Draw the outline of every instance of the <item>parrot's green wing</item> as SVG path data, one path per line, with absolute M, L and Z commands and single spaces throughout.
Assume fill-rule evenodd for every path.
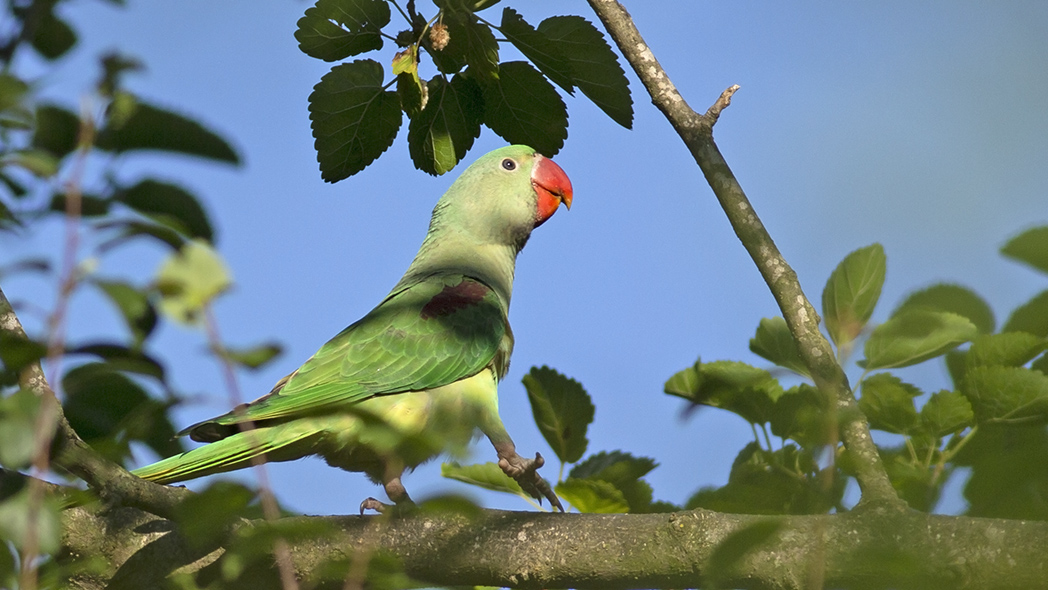
M 471 376 L 492 365 L 500 377 L 505 371 L 512 345 L 505 307 L 495 292 L 481 281 L 461 274 L 429 276 L 392 294 L 362 319 L 348 327 L 331 340 L 271 393 L 230 413 L 187 428 L 196 440 L 213 441 L 236 431 L 221 427 L 239 423 L 298 417 L 328 412 L 335 408 L 357 403 L 372 396 L 431 389 Z

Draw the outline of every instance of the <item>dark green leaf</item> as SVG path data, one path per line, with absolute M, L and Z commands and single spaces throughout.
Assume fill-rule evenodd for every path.
M 1048 494 L 1048 430 L 1042 425 L 980 424 L 979 431 L 955 456 L 957 466 L 971 467 L 970 475 L 964 488 L 964 497 L 968 504 L 966 516 L 1041 521 L 1048 520 L 1048 503 L 1044 502 Z
M 559 54 L 569 62 L 572 82 L 602 110 L 615 121 L 627 129 L 632 128 L 633 112 L 629 82 L 616 56 L 600 31 L 593 24 L 578 16 L 554 16 L 542 21 L 537 30 L 546 35 Z
M 1 170 L 0 171 L 0 182 L 10 193 L 14 198 L 21 198 L 28 195 L 28 189 L 21 183 L 12 178 Z
M 752 352 L 780 366 L 791 370 L 801 375 L 810 376 L 808 369 L 802 361 L 797 345 L 783 317 L 761 319 L 755 337 L 750 340 L 749 348 Z
M 952 313 L 913 309 L 905 310 L 874 329 L 866 343 L 864 350 L 866 358 L 858 364 L 868 370 L 903 367 L 916 364 L 941 355 L 963 343 L 972 340 L 978 333 L 977 329 L 968 319 Z
M 91 195 L 79 195 L 79 216 L 84 217 L 99 217 L 107 215 L 109 211 L 110 200 Z M 68 195 L 61 193 L 55 193 L 52 197 L 49 207 L 50 211 L 63 214 L 68 212 L 69 203 L 67 203 Z
M 1001 252 L 1005 256 L 1026 264 L 1044 273 L 1048 273 L 1048 226 L 1041 226 L 1030 229 L 1011 239 L 1002 247 Z
M 213 243 L 214 239 L 213 229 L 206 213 L 196 197 L 180 186 L 151 179 L 145 179 L 130 187 L 122 190 L 116 196 L 117 200 L 138 212 L 191 238 L 201 238 Z
M 510 7 L 506 7 L 503 12 L 500 32 L 546 76 L 570 94 L 573 90 L 572 65 L 560 52 L 560 45 L 556 44 L 545 34 L 536 30 L 524 20 L 522 16 Z
M 301 50 L 308 55 L 326 61 L 335 61 L 369 51 L 381 49 L 383 44 L 381 29 L 390 22 L 390 9 L 386 0 L 317 0 L 315 6 L 307 9 L 304 16 L 298 21 L 295 36 Z
M 965 358 L 967 367 L 986 366 L 1009 366 L 1016 367 L 1024 365 L 1035 358 L 1048 347 L 1048 343 L 1043 339 L 1026 332 L 1004 332 L 999 334 L 992 334 L 980 335 L 973 340 Z
M 788 438 L 798 442 L 806 449 L 810 449 L 829 444 L 837 439 L 833 429 L 835 417 L 829 411 L 830 402 L 825 394 L 809 384 L 801 384 L 788 390 L 775 401 L 769 421 L 772 433 L 782 438 Z
M 525 62 L 514 61 L 500 64 L 498 80 L 489 80 L 483 87 L 484 105 L 484 123 L 509 143 L 529 145 L 544 155 L 552 157 L 561 149 L 567 136 L 568 117 L 566 108 L 558 93 L 541 74 Z
M 100 251 L 104 252 L 138 237 L 147 237 L 152 238 L 168 246 L 177 252 L 187 241 L 180 233 L 169 227 L 149 222 L 134 220 L 115 220 L 99 223 L 96 227 L 101 230 L 117 229 L 121 230 L 114 236 L 102 242 L 99 247 Z
M 471 79 L 458 75 L 449 83 L 439 74 L 428 82 L 428 101 L 422 112 L 410 120 L 408 135 L 409 152 L 416 167 L 429 174 L 438 175 L 448 172 L 462 159 L 480 133 L 480 120 L 482 101 L 480 89 Z
M 30 391 L 21 389 L 11 394 L 0 398 L 0 465 L 12 470 L 20 470 L 30 466 L 36 452 L 36 423 L 41 409 L 40 398 Z
M 19 107 L 29 90 L 29 85 L 18 77 L 3 71 L 0 75 L 0 112 Z
M 8 331 L 0 331 L 0 360 L 3 364 L 2 378 L 0 384 L 12 385 L 18 382 L 18 375 L 25 367 L 37 362 L 48 354 L 46 344 L 27 339 Z
M 78 145 L 80 129 L 80 119 L 76 114 L 62 107 L 52 104 L 39 104 L 36 109 L 36 122 L 31 145 L 35 148 L 45 150 L 60 158 L 74 151 Z
M 191 495 L 177 505 L 173 519 L 178 524 L 178 529 L 192 546 L 203 548 L 218 541 L 229 533 L 229 528 L 241 519 L 247 517 L 248 508 L 256 498 L 256 493 L 241 484 L 225 481 L 219 481 L 209 485 L 206 489 Z
M 315 86 L 309 98 L 310 119 L 322 178 L 328 182 L 336 182 L 361 171 L 382 154 L 393 143 L 402 121 L 400 101 L 396 93 L 383 89 L 383 67 L 373 60 L 359 60 L 336 66 Z
M 883 248 L 879 243 L 852 251 L 831 274 L 822 294 L 822 307 L 827 330 L 838 347 L 848 344 L 860 334 L 870 318 L 879 298 L 886 273 L 886 259 Z
M 465 62 L 469 66 L 471 73 L 479 79 L 488 79 L 498 76 L 499 53 L 497 41 L 490 28 L 485 24 L 480 23 L 474 15 L 461 13 L 444 20 L 449 27 L 450 41 L 445 51 L 461 54 Z
M 1040 424 L 1048 420 L 1048 377 L 1042 373 L 1024 368 L 1006 367 L 976 367 L 968 371 L 962 386 L 962 391 L 971 403 L 977 420 L 981 423 L 986 422 L 996 422 L 1009 423 L 1030 422 Z
M 282 347 L 276 343 L 268 343 L 248 348 L 228 348 L 222 351 L 222 354 L 236 364 L 252 369 L 257 369 L 264 366 L 276 358 L 282 351 Z
M 1048 338 L 1048 290 L 1040 293 L 1028 302 L 1014 310 L 1003 327 L 1001 332 L 1008 332 L 1021 331 L 1030 333 L 1042 338 Z
M 232 164 L 240 164 L 238 155 L 226 140 L 197 122 L 183 115 L 138 102 L 126 117 L 111 117 L 100 131 L 95 145 L 100 149 L 120 153 L 137 150 L 157 150 L 184 154 Z
M 948 435 L 974 425 L 974 416 L 971 404 L 965 396 L 958 392 L 943 390 L 932 395 L 922 408 L 920 412 L 921 427 L 933 437 L 938 438 Z
M 593 420 L 595 408 L 582 385 L 550 368 L 545 366 L 533 368 L 522 380 L 526 388 L 536 424 L 546 440 L 563 463 L 572 463 L 578 461 L 585 453 L 588 442 L 586 435 L 588 426 Z
M 880 373 L 869 377 L 862 382 L 862 395 L 858 401 L 859 407 L 868 419 L 871 428 L 899 434 L 909 434 L 918 423 L 918 415 L 913 398 L 922 394 L 919 389 L 888 373 Z
M 107 343 L 95 343 L 71 348 L 67 352 L 73 354 L 88 354 L 96 356 L 105 362 L 106 366 L 111 370 L 128 372 L 153 377 L 163 384 L 165 381 L 165 372 L 163 366 L 153 358 L 140 351 L 117 344 Z
M 917 461 L 913 460 L 911 452 L 904 447 L 890 449 L 881 448 L 880 453 L 883 463 L 893 487 L 912 509 L 930 512 L 934 507 L 939 498 L 941 491 L 941 485 L 935 485 L 932 481 L 932 470 Z
M 0 230 L 17 228 L 22 226 L 23 224 L 19 216 L 10 209 L 0 199 Z
M 706 564 L 704 579 L 708 581 L 711 588 L 719 587 L 725 581 L 731 577 L 739 575 L 744 559 L 752 552 L 765 546 L 775 538 L 784 524 L 776 520 L 762 520 L 748 525 L 733 532 L 729 535 L 714 548 Z
M 995 320 L 993 312 L 989 305 L 978 295 L 972 291 L 962 286 L 949 284 L 938 284 L 912 293 L 892 312 L 892 316 L 898 315 L 903 311 L 913 309 L 924 309 L 938 311 L 950 312 L 967 318 L 976 326 L 980 333 L 992 333 L 995 328 Z
M 39 15 L 31 43 L 32 47 L 42 56 L 49 60 L 57 59 L 69 51 L 77 42 L 76 32 L 64 21 L 55 16 L 52 10 L 48 10 Z
M 414 45 L 396 54 L 392 64 L 392 71 L 397 81 L 397 93 L 401 103 L 401 108 L 411 118 L 417 116 L 421 111 L 428 97 L 428 90 L 419 78 L 417 57 Z
M 454 462 L 441 464 L 441 476 L 480 487 L 485 489 L 523 496 L 523 491 L 517 482 L 505 474 L 497 464 L 491 462 L 464 466 Z
M 1048 375 L 1048 354 L 1045 354 L 1033 362 L 1030 367 L 1031 369 L 1039 371 L 1044 374 Z
M 567 501 L 581 513 L 629 513 L 629 505 L 622 493 L 614 484 L 600 480 L 569 478 L 557 484 L 554 489 L 557 495 Z

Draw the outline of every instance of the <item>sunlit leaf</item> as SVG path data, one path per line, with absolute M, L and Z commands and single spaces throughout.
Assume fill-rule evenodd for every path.
M 54 155 L 47 151 L 40 149 L 27 149 L 5 153 L 0 161 L 0 165 L 11 165 L 20 167 L 40 178 L 48 178 L 55 175 L 58 171 L 59 161 Z
M 1040 226 L 1025 231 L 1007 242 L 1000 250 L 1003 255 L 1028 265 L 1044 273 L 1048 273 L 1048 226 Z
M 971 404 L 965 396 L 958 392 L 943 390 L 932 395 L 922 408 L 920 412 L 921 427 L 932 436 L 938 438 L 961 430 L 974 424 L 974 414 Z
M 491 462 L 478 464 L 464 465 L 452 462 L 441 464 L 441 473 L 443 477 L 463 482 L 490 490 L 523 496 L 523 491 L 517 482 L 505 474 L 497 464 Z
M 890 314 L 894 316 L 911 309 L 922 309 L 949 312 L 968 318 L 978 329 L 980 333 L 993 333 L 995 326 L 995 319 L 994 314 L 988 303 L 973 291 L 962 286 L 950 284 L 938 284 L 912 293 Z
M 569 474 L 569 478 L 604 481 L 613 484 L 627 502 L 631 513 L 647 512 L 652 503 L 652 489 L 648 484 L 640 479 L 658 465 L 654 460 L 646 457 L 636 457 L 621 451 L 601 452 L 591 456 L 576 465 Z
M 415 117 L 420 113 L 428 98 L 428 89 L 419 77 L 417 56 L 414 45 L 402 51 L 396 54 L 392 63 L 392 71 L 397 80 L 397 94 L 401 103 L 401 107 L 409 117 Z
M 537 30 L 546 35 L 559 54 L 565 58 L 570 66 L 572 82 L 595 104 L 616 122 L 628 129 L 632 128 L 633 110 L 629 82 L 616 56 L 600 31 L 591 23 L 579 16 L 555 16 L 546 19 L 540 23 Z
M 750 340 L 749 347 L 752 352 L 780 366 L 791 370 L 801 375 L 809 376 L 809 371 L 802 360 L 796 343 L 783 317 L 763 318 L 758 327 L 754 338 Z
M 674 375 L 666 385 L 666 393 L 683 397 L 693 403 L 725 409 L 739 415 L 751 423 L 758 424 L 767 422 L 772 414 L 774 403 L 783 393 L 782 387 L 768 371 L 735 361 L 715 361 L 696 365 L 697 371 L 696 375 L 689 375 L 687 371 Z M 690 391 L 683 386 L 696 385 Z
M 381 49 L 383 44 L 381 29 L 389 23 L 391 15 L 389 5 L 385 0 L 317 0 L 316 5 L 305 10 L 305 14 L 297 23 L 297 29 L 294 35 L 299 44 L 299 49 L 309 56 L 331 62 L 369 51 Z
M 1048 347 L 1048 341 L 1026 332 L 1001 332 L 1003 333 L 980 335 L 974 339 L 965 357 L 966 365 L 970 367 L 981 366 L 1021 366 L 1034 359 Z
M 600 480 L 569 478 L 555 486 L 555 492 L 561 497 L 582 513 L 629 513 L 629 505 L 622 493 L 615 485 L 609 482 Z
M 968 371 L 962 385 L 962 392 L 971 402 L 976 418 L 980 423 L 987 422 L 1020 423 L 1025 422 L 1042 423 L 1048 420 L 1048 376 L 1038 371 L 1013 367 L 984 367 L 974 367 Z
M 136 102 L 126 117 L 110 117 L 106 124 L 99 132 L 96 143 L 99 149 L 119 153 L 141 150 L 157 150 L 184 154 L 232 164 L 240 164 L 239 156 L 226 140 L 200 123 L 183 115 L 141 102 Z
M 526 388 L 536 424 L 546 440 L 563 463 L 572 463 L 578 461 L 585 453 L 588 443 L 586 436 L 588 427 L 593 420 L 595 409 L 588 394 L 580 383 L 563 375 L 548 367 L 534 367 L 522 378 Z
M 823 314 L 827 330 L 835 343 L 839 346 L 843 346 L 855 339 L 862 331 L 869 320 L 878 301 L 886 272 L 886 259 L 883 248 L 879 243 L 852 251 L 835 269 L 828 280 L 822 295 Z
M 869 377 L 862 382 L 862 394 L 858 401 L 859 407 L 868 419 L 871 428 L 899 434 L 909 434 L 918 423 L 918 415 L 913 398 L 922 394 L 919 389 L 888 373 L 880 373 Z
M 204 307 L 231 286 L 232 280 L 226 265 L 214 250 L 204 242 L 196 240 L 185 244 L 180 251 L 169 256 L 158 271 L 155 281 L 156 288 L 160 295 L 159 306 L 160 311 L 177 322 L 189 324 L 197 322 Z
M 832 429 L 836 422 L 828 409 L 831 403 L 827 395 L 809 384 L 803 383 L 785 391 L 775 402 L 769 420 L 771 430 L 774 435 L 796 441 L 806 448 L 813 448 L 828 444 L 832 440 L 836 440 L 836 436 Z
M 361 171 L 382 154 L 391 145 L 397 134 L 403 118 L 397 93 L 383 88 L 383 67 L 373 60 L 358 60 L 336 66 L 315 86 L 309 98 L 310 119 L 322 178 L 328 182 L 336 182 Z
M 244 348 L 227 348 L 221 351 L 221 354 L 236 364 L 252 369 L 258 369 L 266 365 L 277 357 L 282 351 L 282 347 L 276 343 L 266 343 L 260 345 Z
M 409 152 L 416 167 L 429 174 L 438 175 L 448 172 L 462 159 L 480 133 L 480 115 L 482 100 L 479 87 L 471 79 L 456 75 L 450 83 L 438 75 L 428 82 L 428 100 L 424 109 L 410 121 L 408 135 Z
M 972 340 L 978 333 L 978 329 L 966 318 L 952 313 L 914 309 L 905 310 L 874 329 L 865 345 L 865 359 L 858 364 L 868 370 L 910 366 L 941 355 L 963 343 Z
M 568 117 L 566 108 L 558 93 L 541 74 L 525 62 L 514 61 L 500 64 L 498 80 L 489 80 L 483 87 L 484 105 L 484 123 L 509 143 L 529 145 L 544 155 L 552 157 L 561 149 L 567 136 Z

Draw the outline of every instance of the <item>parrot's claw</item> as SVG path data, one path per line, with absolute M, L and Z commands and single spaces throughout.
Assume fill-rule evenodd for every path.
M 373 510 L 379 513 L 384 513 L 393 507 L 383 503 L 372 497 L 369 497 L 360 503 L 360 514 L 363 516 L 366 510 Z
M 559 499 L 550 486 L 536 471 L 545 464 L 540 453 L 536 453 L 535 459 L 525 459 L 514 451 L 511 455 L 500 455 L 498 464 L 505 474 L 513 479 L 521 486 L 522 490 L 530 496 L 537 499 L 541 505 L 542 498 L 546 498 L 550 504 L 561 512 L 565 511 Z

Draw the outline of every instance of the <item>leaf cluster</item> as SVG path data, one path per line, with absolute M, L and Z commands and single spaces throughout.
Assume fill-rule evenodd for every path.
M 484 125 L 511 144 L 525 144 L 550 157 L 559 152 L 567 136 L 568 119 L 566 107 L 554 84 L 570 95 L 577 89 L 619 124 L 630 129 L 634 112 L 627 79 L 604 35 L 590 22 L 578 16 L 553 16 L 532 27 L 515 9 L 504 7 L 499 24 L 486 20 L 480 13 L 497 2 L 436 1 L 433 16 L 423 16 L 411 1 L 405 10 L 388 0 L 317 0 L 299 21 L 295 36 L 303 53 L 328 62 L 340 62 L 321 78 L 309 98 L 310 118 L 321 175 L 326 182 L 337 182 L 363 170 L 391 146 L 407 116 L 409 153 L 416 168 L 435 176 L 450 171 L 465 156 Z M 346 59 L 382 50 L 389 39 L 397 45 L 387 68 L 374 59 Z M 499 43 L 511 45 L 529 61 L 501 60 Z M 393 18 L 392 4 L 406 28 L 394 34 L 385 33 Z M 426 79 L 421 70 L 427 61 L 437 73 Z

